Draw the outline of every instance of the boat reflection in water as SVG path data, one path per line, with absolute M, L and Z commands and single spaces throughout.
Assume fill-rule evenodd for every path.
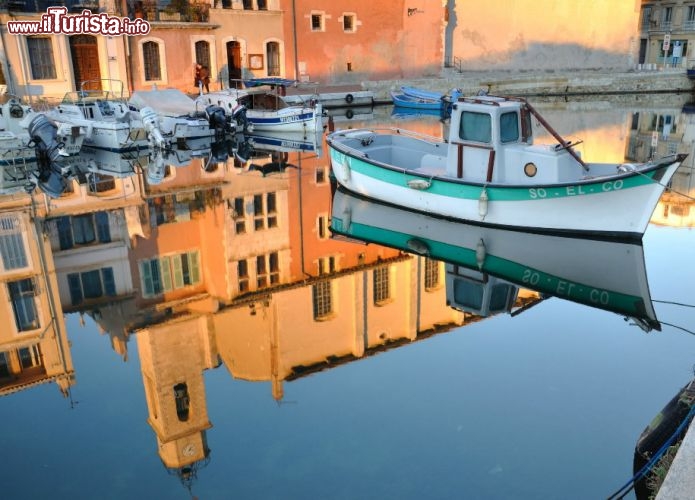
M 533 290 L 540 293 L 538 300 L 553 296 L 613 312 L 630 318 L 645 331 L 660 330 L 650 296 L 641 242 L 608 241 L 529 233 L 488 228 L 440 219 L 381 204 L 354 196 L 338 188 L 333 201 L 331 228 L 334 233 L 423 255 L 446 262 L 447 300 L 451 306 L 476 315 L 487 316 L 503 312 L 518 313 L 524 308 L 514 310 L 521 288 Z

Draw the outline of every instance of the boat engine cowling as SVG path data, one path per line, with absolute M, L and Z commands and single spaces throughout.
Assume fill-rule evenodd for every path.
M 238 105 L 233 109 L 232 114 L 233 119 L 238 125 L 243 132 L 252 132 L 253 126 L 249 122 L 247 116 L 247 108 L 243 105 Z
M 151 107 L 143 107 L 140 111 L 140 115 L 145 128 L 148 132 L 150 141 L 154 146 L 163 149 L 167 147 L 167 143 L 164 138 L 159 125 L 159 119 L 157 114 Z
M 224 108 L 216 105 L 211 105 L 206 107 L 205 112 L 210 128 L 215 130 L 218 133 L 231 133 L 237 128 L 232 125 L 231 120 L 226 114 Z
M 28 132 L 31 139 L 34 143 L 38 153 L 45 155 L 51 163 L 55 162 L 61 154 L 63 144 L 57 140 L 57 125 L 51 121 L 43 114 L 37 114 L 31 121 L 27 127 Z

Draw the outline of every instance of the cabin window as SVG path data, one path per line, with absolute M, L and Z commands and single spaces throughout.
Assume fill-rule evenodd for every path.
M 486 113 L 470 112 L 463 111 L 461 118 L 459 135 L 462 140 L 486 143 L 491 143 L 491 119 L 490 115 Z
M 500 139 L 502 143 L 515 142 L 519 140 L 519 125 L 518 114 L 515 112 L 508 112 L 502 114 L 500 118 Z
M 462 279 L 454 280 L 453 294 L 455 303 L 463 307 L 478 310 L 482 309 L 482 300 L 484 292 L 482 284 L 470 282 Z
M 312 287 L 313 316 L 316 321 L 328 319 L 331 315 L 333 311 L 332 306 L 332 296 L 331 281 L 326 280 L 316 283 Z
M 489 309 L 491 313 L 506 311 L 510 305 L 509 303 L 514 291 L 514 287 L 512 285 L 504 284 L 497 284 L 492 289 L 490 300 Z
M 160 52 L 158 43 L 151 41 L 149 41 L 142 44 L 142 54 L 144 66 L 145 80 L 148 81 L 158 81 L 162 79 L 161 76 L 162 74 L 160 64 Z
M 32 76 L 33 80 L 41 80 L 56 79 L 56 70 L 51 38 L 47 37 L 27 37 L 27 46 Z

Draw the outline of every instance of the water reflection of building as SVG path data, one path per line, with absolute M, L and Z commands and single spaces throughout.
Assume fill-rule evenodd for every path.
M 47 382 L 55 382 L 65 396 L 74 382 L 74 371 L 68 346 L 62 310 L 57 294 L 58 287 L 55 268 L 48 239 L 39 225 L 34 224 L 31 205 L 4 206 L 0 213 L 0 296 L 0 321 L 3 327 L 0 331 L 0 396 Z

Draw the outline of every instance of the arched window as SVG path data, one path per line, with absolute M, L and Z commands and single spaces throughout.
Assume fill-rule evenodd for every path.
M 196 63 L 200 64 L 209 68 L 211 68 L 210 59 L 210 46 L 209 42 L 204 40 L 199 41 L 195 42 L 195 55 Z
M 278 42 L 268 42 L 266 46 L 266 50 L 267 52 L 266 56 L 268 68 L 268 76 L 280 76 L 280 48 Z
M 189 417 L 190 405 L 190 400 L 186 383 L 179 383 L 173 387 L 176 406 L 177 416 L 179 420 L 183 422 L 187 421 Z
M 153 41 L 148 41 L 142 44 L 142 53 L 145 75 L 145 81 L 158 81 L 162 79 L 159 44 Z

